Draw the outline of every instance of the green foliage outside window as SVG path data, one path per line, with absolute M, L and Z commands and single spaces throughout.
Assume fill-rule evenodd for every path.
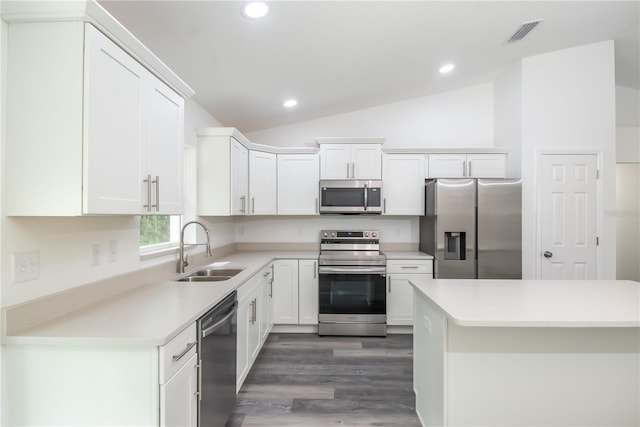
M 147 216 L 142 216 L 140 220 L 140 246 L 145 246 L 169 242 L 171 239 L 171 233 L 170 224 L 171 226 L 170 216 L 166 215 L 151 215 Z

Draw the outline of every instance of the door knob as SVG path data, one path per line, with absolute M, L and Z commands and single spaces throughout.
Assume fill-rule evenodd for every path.
M 543 254 L 545 258 L 551 258 L 553 255 L 553 253 L 549 251 L 545 251 Z

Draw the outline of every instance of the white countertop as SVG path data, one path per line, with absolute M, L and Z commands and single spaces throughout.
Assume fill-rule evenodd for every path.
M 274 259 L 313 259 L 318 257 L 318 251 L 272 252 L 260 252 L 236 253 L 216 260 L 215 264 L 225 263 L 224 267 L 244 267 L 243 271 L 227 281 L 219 282 L 180 282 L 168 281 L 145 287 L 136 290 L 90 306 L 42 325 L 3 337 L 3 344 L 107 345 L 161 346 L 165 344 L 185 328 L 189 326 L 232 291 L 240 286 Z M 200 266 L 191 270 L 200 269 L 205 266 Z
M 418 260 L 432 260 L 434 257 L 431 255 L 423 252 L 417 251 L 389 251 L 383 250 L 382 252 L 388 257 L 386 258 L 392 260 L 396 259 L 405 260 L 403 259 L 413 260 L 417 259 Z
M 412 280 L 414 288 L 442 309 L 453 323 L 462 326 L 491 327 L 640 327 L 640 283 L 632 281 L 600 280 L 571 281 L 501 280 L 466 280 L 450 279 L 428 280 Z

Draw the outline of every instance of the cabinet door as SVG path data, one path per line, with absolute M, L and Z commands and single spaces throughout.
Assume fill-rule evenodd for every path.
M 147 159 L 147 175 L 150 175 L 152 186 L 145 186 L 145 192 L 151 189 L 152 195 L 146 195 L 146 200 L 152 199 L 152 208 L 150 213 L 171 214 L 182 214 L 182 198 L 183 176 L 182 172 L 184 103 L 184 99 L 154 76 L 148 74 L 147 102 L 149 107 L 148 112 L 148 128 L 146 145 Z
M 390 215 L 424 215 L 424 187 L 425 165 L 425 155 L 421 154 L 385 154 L 383 157 L 384 161 L 383 170 L 383 214 Z
M 466 154 L 430 154 L 428 166 L 429 174 L 430 178 L 457 178 L 466 177 Z
M 304 325 L 318 325 L 318 299 L 319 301 L 318 287 L 317 260 L 300 259 L 299 262 L 299 281 L 298 285 L 299 297 L 299 324 Z
M 278 260 L 274 261 L 273 304 L 274 324 L 298 324 L 298 259 L 295 260 Z
M 352 164 L 351 169 L 351 174 L 350 178 L 355 179 L 373 179 L 378 180 L 382 179 L 382 170 L 381 165 L 382 161 L 381 154 L 381 144 L 353 144 L 351 147 L 351 160 Z
M 352 168 L 351 161 L 351 146 L 348 144 L 321 144 L 320 149 L 320 165 L 321 169 L 320 174 L 320 179 L 347 179 L 351 178 L 351 172 Z
M 249 371 L 250 367 L 249 339 L 251 322 L 252 310 L 251 304 L 253 300 L 252 298 L 247 298 L 239 304 L 237 315 L 237 347 L 236 370 L 236 382 L 237 380 L 236 392 L 239 390 L 245 378 Z
M 252 295 L 252 306 L 250 303 L 250 314 L 249 341 L 250 367 L 257 357 L 261 348 L 262 342 L 261 319 L 263 307 L 262 289 L 261 285 L 255 289 Z
M 467 154 L 467 176 L 475 178 L 506 178 L 506 154 Z
M 198 355 L 194 354 L 182 367 L 179 371 L 164 384 L 160 385 L 160 426 L 188 427 L 197 427 L 197 407 L 198 401 L 197 392 L 198 372 L 197 359 Z
M 273 311 L 272 288 L 272 268 L 268 267 L 262 271 L 262 301 L 260 313 L 261 324 L 260 327 L 262 344 L 266 340 L 273 326 Z
M 387 274 L 387 324 L 392 325 L 413 325 L 414 301 L 413 288 L 409 283 L 409 279 L 413 277 L 419 277 L 424 275 L 398 274 Z
M 250 199 L 249 214 L 254 215 L 275 215 L 277 211 L 276 205 L 277 201 L 276 193 L 277 189 L 277 162 L 275 154 L 262 152 L 251 150 L 249 154 L 249 185 Z
M 279 215 L 315 215 L 319 213 L 318 209 L 319 197 L 319 156 L 316 154 L 284 154 L 278 155 L 277 176 L 277 211 Z
M 143 185 L 140 181 L 146 172 L 146 166 L 143 161 L 143 152 L 142 141 L 146 140 L 146 127 L 142 126 L 146 114 L 144 100 L 144 81 L 148 72 L 136 61 L 91 25 L 85 25 L 85 34 L 84 108 L 83 151 L 83 214 L 139 214 L 143 212 Z
M 231 215 L 246 215 L 249 209 L 248 190 L 248 150 L 237 141 L 232 138 L 231 148 Z

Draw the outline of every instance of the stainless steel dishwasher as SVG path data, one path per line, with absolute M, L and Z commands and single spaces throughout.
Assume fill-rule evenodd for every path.
M 203 427 L 223 427 L 232 411 L 236 400 L 236 356 L 237 306 L 237 293 L 236 290 L 198 320 L 198 349 L 200 360 L 200 399 L 198 407 L 198 426 Z

